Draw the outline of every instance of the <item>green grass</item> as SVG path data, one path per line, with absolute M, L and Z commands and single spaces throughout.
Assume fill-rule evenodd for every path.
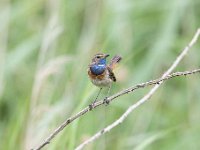
M 196 0 L 171 0 L 167 1 L 151 0 L 121 0 L 117 1 L 111 0 L 56 1 L 38 0 L 33 1 L 19 0 L 10 1 L 6 0 L 0 2 L 0 130 L 0 150 L 17 150 L 33 148 L 40 143 L 58 126 L 66 119 L 91 103 L 99 90 L 91 84 L 87 76 L 87 67 L 93 54 L 100 51 L 113 55 L 118 54 L 124 58 L 116 71 L 118 82 L 112 86 L 112 94 L 135 84 L 159 77 L 171 64 L 176 57 L 189 42 L 200 24 L 200 2 Z M 199 126 L 200 122 L 200 101 L 199 75 L 173 79 L 164 84 L 152 98 L 149 102 L 139 108 L 128 117 L 125 122 L 87 147 L 86 149 L 108 149 L 118 150 L 123 149 L 174 150 L 179 149 L 186 150 L 191 149 L 195 150 L 200 148 L 200 130 Z M 72 150 L 84 140 L 115 120 L 132 104 L 141 98 L 150 88 L 139 90 L 135 94 L 124 95 L 107 107 L 101 107 L 76 120 L 53 140 L 45 149 L 51 150 L 60 149 Z M 191 70 L 200 66 L 200 57 L 199 52 L 200 46 L 198 41 L 176 70 L 180 71 Z M 104 91 L 101 98 L 105 95 L 106 91 Z

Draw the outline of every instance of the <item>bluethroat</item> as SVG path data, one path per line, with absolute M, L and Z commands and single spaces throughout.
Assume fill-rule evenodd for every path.
M 122 58 L 121 57 L 117 55 L 112 58 L 109 64 L 107 64 L 106 59 L 109 55 L 107 54 L 101 53 L 97 53 L 93 58 L 91 63 L 89 64 L 88 73 L 90 79 L 92 83 L 96 86 L 100 88 L 100 89 L 97 96 L 92 104 L 94 104 L 96 101 L 103 87 L 107 87 L 109 88 L 108 91 L 106 98 L 104 99 L 105 103 L 109 104 L 108 103 L 108 101 L 106 101 L 110 91 L 112 82 L 116 82 L 116 78 L 113 72 L 113 70 L 115 67 L 117 63 L 119 63 Z

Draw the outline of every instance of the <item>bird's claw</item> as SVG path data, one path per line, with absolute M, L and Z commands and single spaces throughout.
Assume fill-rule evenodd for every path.
M 94 107 L 94 103 L 93 103 L 89 105 L 89 110 L 91 111 Z
M 109 105 L 110 101 L 109 102 L 108 97 L 105 97 L 103 101 L 103 102 L 106 106 Z

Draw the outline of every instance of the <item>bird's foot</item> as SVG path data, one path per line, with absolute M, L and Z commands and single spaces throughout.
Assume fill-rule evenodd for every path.
M 97 100 L 96 98 L 89 106 L 89 110 L 92 110 L 94 107 Z
M 109 102 L 108 97 L 105 97 L 103 101 L 103 102 L 106 106 L 109 105 L 110 101 Z
M 93 103 L 89 105 L 89 110 L 91 111 L 94 107 L 94 103 Z

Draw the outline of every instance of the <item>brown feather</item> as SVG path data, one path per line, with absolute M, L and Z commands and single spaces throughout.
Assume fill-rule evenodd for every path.
M 115 82 L 116 82 L 116 78 L 111 68 L 109 67 L 107 67 L 109 74 L 110 79 Z
M 105 70 L 102 74 L 98 75 L 92 74 L 91 70 L 89 68 L 88 70 L 88 74 L 91 79 L 102 79 L 100 80 L 104 79 L 106 71 Z
M 117 55 L 112 58 L 110 63 L 109 66 L 112 70 L 115 68 L 116 64 L 120 62 L 122 58 L 123 57 Z

